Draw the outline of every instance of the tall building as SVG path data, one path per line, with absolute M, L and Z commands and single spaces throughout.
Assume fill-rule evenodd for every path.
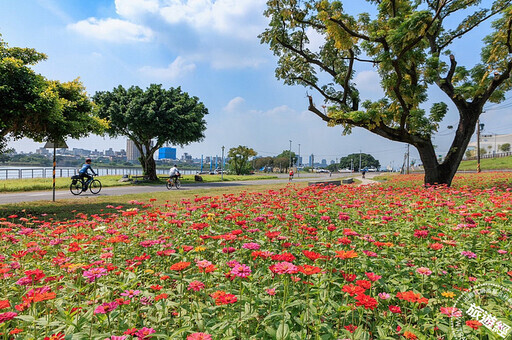
M 309 165 L 310 167 L 314 167 L 314 156 L 312 153 L 309 157 Z
M 176 148 L 167 147 L 163 147 L 159 149 L 158 157 L 159 161 L 161 159 L 166 159 L 175 160 L 177 159 L 176 154 Z
M 127 139 L 127 144 L 126 151 L 127 161 L 138 161 L 138 160 L 141 155 L 135 144 L 131 139 Z

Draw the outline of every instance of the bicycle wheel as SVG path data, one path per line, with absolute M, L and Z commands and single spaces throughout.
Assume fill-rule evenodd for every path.
M 172 186 L 172 182 L 169 178 L 166 183 L 166 187 L 168 190 L 172 190 L 171 189 L 173 185 Z
M 70 185 L 70 192 L 74 195 L 78 195 L 83 192 L 82 187 L 82 183 L 79 181 L 75 181 L 77 182 L 72 182 Z
M 89 183 L 89 188 L 91 193 L 93 194 L 97 194 L 101 191 L 102 187 L 102 185 L 100 181 L 96 179 L 95 179 Z
M 179 179 L 176 179 L 175 185 L 176 187 L 176 189 L 180 189 L 181 185 L 181 183 Z

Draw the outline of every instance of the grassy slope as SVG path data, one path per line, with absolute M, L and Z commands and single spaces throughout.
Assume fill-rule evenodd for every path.
M 481 159 L 480 165 L 482 170 L 495 170 L 508 169 L 512 169 L 512 158 L 510 155 L 509 157 L 495 158 L 494 159 L 490 158 Z M 465 171 L 469 170 L 472 171 L 476 170 L 477 166 L 477 160 L 473 160 L 469 161 L 463 161 L 460 165 L 458 171 Z
M 276 184 L 266 185 L 255 185 L 240 187 L 230 187 L 210 189 L 201 189 L 185 191 L 173 190 L 169 191 L 139 194 L 134 194 L 118 196 L 105 196 L 85 197 L 78 200 L 74 199 L 59 200 L 55 202 L 47 201 L 41 201 L 11 204 L 5 205 L 0 205 L 0 217 L 6 217 L 10 215 L 16 215 L 20 216 L 32 215 L 47 219 L 52 217 L 59 220 L 72 219 L 79 213 L 92 214 L 99 214 L 103 211 L 112 211 L 112 208 L 106 208 L 107 205 L 115 206 L 123 206 L 125 209 L 135 207 L 142 208 L 142 205 L 135 205 L 129 201 L 143 202 L 148 203 L 152 200 L 151 204 L 157 205 L 161 205 L 167 202 L 179 202 L 182 200 L 189 200 L 199 196 L 218 196 L 228 194 L 237 194 L 245 191 L 250 192 L 264 191 L 273 189 L 274 190 L 289 184 L 286 183 L 280 184 Z M 305 183 L 293 185 L 307 185 Z

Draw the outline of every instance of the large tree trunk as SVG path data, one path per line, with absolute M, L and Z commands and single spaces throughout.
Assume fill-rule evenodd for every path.
M 158 178 L 156 172 L 156 164 L 152 154 L 150 155 L 145 155 L 141 156 L 141 164 L 143 168 L 143 172 L 145 177 L 149 180 L 158 180 Z
M 473 134 L 481 111 L 472 112 L 470 108 L 460 113 L 460 120 L 453 140 L 450 148 L 443 162 L 439 163 L 433 146 L 430 140 L 415 144 L 423 164 L 425 171 L 425 177 L 424 181 L 425 185 L 433 185 L 442 184 L 450 186 Z

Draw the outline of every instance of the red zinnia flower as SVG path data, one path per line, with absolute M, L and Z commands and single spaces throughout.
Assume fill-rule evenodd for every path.
M 179 262 L 172 265 L 171 264 L 170 270 L 176 271 L 180 271 L 185 269 L 190 266 L 191 262 Z
M 352 250 L 346 251 L 340 250 L 342 251 L 334 251 L 339 255 L 337 255 L 334 257 L 345 259 L 350 259 L 358 257 L 358 254 L 354 251 Z

